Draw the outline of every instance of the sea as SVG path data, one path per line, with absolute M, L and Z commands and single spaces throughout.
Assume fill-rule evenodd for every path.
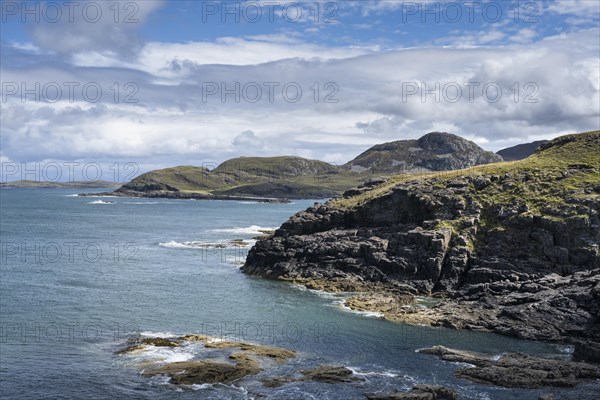
M 435 345 L 482 352 L 498 357 L 507 352 L 519 351 L 542 356 L 568 359 L 573 348 L 556 344 L 518 340 L 493 334 L 407 325 L 382 320 L 376 313 L 353 312 L 342 305 L 347 294 L 322 293 L 285 283 L 246 275 L 239 270 L 256 237 L 278 227 L 293 214 L 321 200 L 296 200 L 287 204 L 270 204 L 242 201 L 207 201 L 105 197 L 80 197 L 78 189 L 1 189 L 0 194 L 0 235 L 1 247 L 0 292 L 0 399 L 365 399 L 365 393 L 382 393 L 408 390 L 419 383 L 444 385 L 457 391 L 460 399 L 535 399 L 550 392 L 557 399 L 594 399 L 599 381 L 593 381 L 571 388 L 507 389 L 474 383 L 453 376 L 456 370 L 469 365 L 443 361 L 416 350 Z M 299 355 L 287 363 L 229 384 L 175 386 L 164 377 L 144 378 L 143 370 L 169 362 L 208 358 L 201 343 L 172 348 L 150 346 L 144 351 L 125 354 L 114 354 L 138 337 L 173 337 L 195 333 L 209 335 L 219 340 L 236 340 L 296 350 Z M 337 384 L 301 381 L 274 388 L 264 387 L 262 379 L 297 374 L 300 370 L 321 365 L 343 366 L 351 369 L 359 380 Z

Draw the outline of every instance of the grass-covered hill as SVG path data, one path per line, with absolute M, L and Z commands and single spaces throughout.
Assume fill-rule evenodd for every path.
M 282 156 L 280 157 L 240 157 L 226 161 L 211 171 L 206 168 L 190 166 L 182 166 L 153 171 L 143 174 L 117 190 L 120 194 L 154 192 L 176 192 L 187 194 L 230 196 L 247 196 L 289 198 L 321 198 L 333 196 L 365 180 L 365 175 L 343 170 L 326 162 L 305 159 L 300 157 Z
M 467 167 L 485 163 L 501 161 L 501 157 L 485 151 L 472 142 L 451 134 L 434 132 L 428 134 L 417 140 L 408 140 L 393 142 L 375 146 L 345 165 L 340 167 L 321 161 L 289 156 L 271 157 L 239 157 L 224 162 L 214 169 L 191 166 L 183 166 L 151 171 L 136 178 L 115 192 L 120 195 L 184 197 L 182 196 L 195 196 L 199 198 L 209 198 L 213 196 L 232 197 L 313 198 L 332 197 L 373 178 L 378 178 L 395 173 L 413 173 L 417 171 L 441 171 Z

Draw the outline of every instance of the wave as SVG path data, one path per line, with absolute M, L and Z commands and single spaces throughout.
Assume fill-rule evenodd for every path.
M 109 202 L 101 200 L 96 200 L 88 203 L 89 204 L 116 204 L 113 202 Z
M 143 337 L 156 338 L 173 338 L 178 336 L 170 332 L 159 332 L 147 331 L 143 331 L 138 334 Z
M 333 302 L 336 304 L 345 311 L 361 315 L 367 317 L 379 318 L 383 318 L 384 314 L 379 312 L 363 311 L 358 310 L 354 310 L 344 304 L 344 300 L 340 300 L 340 301 Z
M 215 229 L 211 230 L 214 232 L 229 233 L 247 235 L 258 235 L 273 231 L 278 228 L 274 227 L 263 227 L 256 225 L 252 225 L 248 227 L 237 227 L 231 228 Z
M 390 370 L 386 370 L 381 372 L 377 372 L 373 371 L 369 372 L 362 372 L 362 369 L 357 367 L 346 367 L 353 372 L 353 374 L 360 376 L 380 376 L 393 378 L 401 376 L 400 375 Z
M 177 241 L 162 242 L 158 243 L 159 246 L 167 248 L 178 249 L 221 249 L 244 248 L 249 248 L 253 246 L 256 241 L 254 240 L 234 240 L 236 241 L 220 242 L 205 242 L 197 241 L 175 242 Z

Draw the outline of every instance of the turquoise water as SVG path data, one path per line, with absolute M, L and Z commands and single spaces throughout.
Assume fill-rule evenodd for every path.
M 246 276 L 238 270 L 249 247 L 234 247 L 229 241 L 242 238 L 249 245 L 260 229 L 277 227 L 295 212 L 310 206 L 314 201 L 296 201 L 291 204 L 265 204 L 238 202 L 75 197 L 76 189 L 6 189 L 0 191 L 1 242 L 0 299 L 1 336 L 0 341 L 1 398 L 15 399 L 28 398 L 65 399 L 69 398 L 208 399 L 360 399 L 365 392 L 410 388 L 416 383 L 438 383 L 457 389 L 464 399 L 508 399 L 535 398 L 543 393 L 554 393 L 557 399 L 592 398 L 597 381 L 572 389 L 509 390 L 474 384 L 452 377 L 458 366 L 414 351 L 437 344 L 497 354 L 510 350 L 565 357 L 565 348 L 552 344 L 520 341 L 488 334 L 401 325 L 346 310 L 339 305 L 341 297 L 305 290 L 286 284 Z M 143 379 L 136 358 L 113 354 L 135 334 L 168 336 L 195 332 L 298 350 L 298 358 L 273 371 L 239 381 L 236 385 L 208 385 L 178 389 L 160 379 Z M 364 378 L 364 382 L 336 385 L 308 382 L 290 384 L 276 389 L 264 388 L 257 379 L 270 374 L 279 374 L 321 364 L 348 365 Z M 185 348 L 154 354 L 150 361 L 187 359 L 194 350 Z

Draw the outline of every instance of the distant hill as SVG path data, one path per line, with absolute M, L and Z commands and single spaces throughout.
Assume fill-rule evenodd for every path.
M 117 182 L 98 180 L 100 181 L 83 181 L 61 182 L 33 181 L 29 180 L 18 180 L 20 181 L 0 182 L 0 188 L 118 188 L 122 184 Z
M 239 157 L 224 162 L 210 172 L 206 167 L 182 166 L 152 171 L 141 175 L 117 190 L 115 194 L 126 195 L 153 192 L 180 192 L 205 196 L 215 195 L 222 196 L 251 196 L 285 198 L 313 198 L 330 197 L 358 184 L 364 180 L 364 175 L 344 170 L 325 162 L 290 156 L 278 157 Z
M 512 161 L 521 160 L 526 158 L 533 154 L 540 146 L 549 142 L 548 140 L 542 140 L 530 143 L 522 144 L 500 150 L 496 154 L 500 155 L 505 161 Z
M 475 143 L 449 133 L 432 132 L 416 140 L 403 140 L 386 143 L 374 146 L 343 166 L 347 169 L 358 172 L 364 172 L 383 173 L 388 174 L 452 170 L 468 168 L 477 165 L 503 161 L 501 157 L 491 152 L 485 151 Z
M 321 161 L 291 156 L 267 157 L 240 157 L 227 160 L 212 170 L 203 167 L 181 166 L 152 171 L 139 176 L 115 191 L 114 195 L 146 197 L 196 198 L 200 199 L 213 198 L 261 197 L 278 198 L 322 198 L 335 196 L 370 179 L 379 179 L 393 174 L 461 169 L 477 165 L 502 161 L 501 157 L 482 149 L 474 143 L 452 134 L 432 132 L 417 140 L 402 140 L 374 146 L 345 165 L 340 167 Z

